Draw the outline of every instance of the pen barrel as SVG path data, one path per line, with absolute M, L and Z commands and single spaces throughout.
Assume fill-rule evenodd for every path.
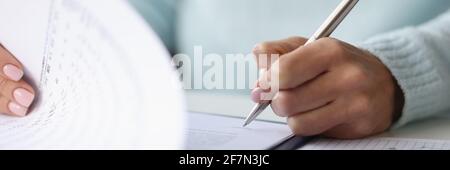
M 355 6 L 359 1 L 360 0 L 343 0 L 319 28 L 314 34 L 307 42 L 305 45 L 306 45 L 315 41 L 321 38 L 328 37 L 332 34 L 339 25 Z

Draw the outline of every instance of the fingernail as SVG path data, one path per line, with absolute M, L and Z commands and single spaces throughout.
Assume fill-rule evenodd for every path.
M 6 76 L 12 80 L 17 81 L 18 81 L 22 78 L 24 74 L 22 70 L 15 66 L 11 64 L 8 64 L 3 67 L 3 71 Z
M 257 88 L 253 89 L 251 94 L 251 98 L 253 102 L 258 103 L 261 101 L 261 93 L 264 91 L 260 88 Z
M 14 114 L 21 117 L 26 116 L 27 112 L 28 109 L 14 102 L 10 102 L 8 105 L 10 111 Z
M 17 88 L 19 89 L 14 90 L 13 94 L 16 101 L 21 105 L 27 107 L 29 107 L 32 103 L 34 99 L 35 95 L 28 91 L 28 90 L 21 88 Z

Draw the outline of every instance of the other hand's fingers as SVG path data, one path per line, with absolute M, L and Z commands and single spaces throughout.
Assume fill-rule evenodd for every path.
M 0 64 L 1 70 L 0 75 L 5 78 L 10 79 L 8 80 L 18 81 L 21 79 L 22 79 L 24 73 L 22 64 L 10 53 L 4 48 L 0 44 Z
M 0 96 L 0 112 L 7 115 L 21 117 L 26 116 L 27 112 L 28 112 L 28 108 L 24 107 L 17 103 L 11 100 L 4 96 Z
M 31 86 L 23 80 L 18 81 L 18 82 L 7 79 L 0 77 L 0 92 L 3 103 L 0 103 L 0 110 L 7 114 L 11 115 L 20 116 L 25 116 L 28 109 L 34 100 L 35 96 L 35 92 Z

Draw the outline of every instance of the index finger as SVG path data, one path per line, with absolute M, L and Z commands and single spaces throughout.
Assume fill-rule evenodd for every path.
M 330 70 L 335 62 L 337 57 L 334 57 L 340 55 L 338 42 L 335 40 L 325 38 L 306 46 L 303 46 L 293 51 L 282 56 L 279 60 L 274 63 L 278 67 L 273 67 L 268 72 L 263 75 L 263 80 L 272 80 L 272 75 L 278 75 L 279 89 L 290 89 L 295 88 L 305 83 Z
M 255 46 L 253 50 L 253 53 L 257 62 L 259 68 L 262 69 L 268 69 L 274 60 L 272 60 L 271 56 L 275 54 L 279 56 L 283 55 L 287 53 L 291 52 L 306 43 L 307 39 L 300 37 L 290 37 L 290 38 L 274 41 L 270 41 L 261 43 Z

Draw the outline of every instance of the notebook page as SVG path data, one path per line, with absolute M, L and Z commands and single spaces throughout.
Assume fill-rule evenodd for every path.
M 450 141 L 442 140 L 413 139 L 400 138 L 375 137 L 371 138 L 357 140 L 348 140 L 326 139 L 318 139 L 301 148 L 301 150 L 450 150 Z
M 241 118 L 228 117 L 199 113 L 189 113 L 189 128 L 185 133 L 187 134 L 188 138 L 186 145 L 186 149 L 202 150 L 205 149 L 224 149 L 228 150 L 230 149 L 261 150 L 266 149 L 278 143 L 291 134 L 291 132 L 286 124 L 258 121 L 253 122 L 252 124 L 246 127 L 242 127 L 244 120 Z

